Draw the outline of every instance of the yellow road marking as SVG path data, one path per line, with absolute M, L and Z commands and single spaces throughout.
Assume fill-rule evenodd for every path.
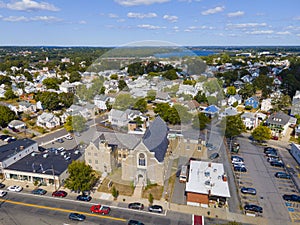
M 20 202 L 9 200 L 3 200 L 3 202 L 6 202 L 12 204 L 21 205 L 29 207 L 37 208 L 46 209 L 54 211 L 58 211 L 65 212 L 69 213 L 74 212 L 82 214 L 91 216 L 96 217 L 113 220 L 118 221 L 124 221 L 122 222 L 128 221 L 125 219 L 108 216 L 100 215 L 89 213 L 78 211 L 63 209 L 54 207 L 44 206 L 33 204 Z

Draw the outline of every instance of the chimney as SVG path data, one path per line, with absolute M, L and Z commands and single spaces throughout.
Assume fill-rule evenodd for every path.
M 208 167 L 211 167 L 211 162 L 209 162 L 208 165 Z
M 225 174 L 223 174 L 222 179 L 225 183 L 227 180 L 227 175 Z

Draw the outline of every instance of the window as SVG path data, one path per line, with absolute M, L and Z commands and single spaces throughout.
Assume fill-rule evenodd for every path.
M 99 154 L 95 153 L 94 152 L 94 156 L 97 156 Z
M 90 158 L 88 161 L 91 165 L 92 161 Z
M 89 157 L 91 154 L 91 152 L 88 152 Z
M 198 151 L 201 151 L 201 146 L 198 146 Z
M 138 165 L 141 166 L 146 166 L 145 155 L 142 153 L 140 153 L 138 159 Z
M 186 148 L 186 150 L 190 150 L 190 145 L 187 145 Z
M 98 164 L 98 160 L 95 160 L 95 164 Z

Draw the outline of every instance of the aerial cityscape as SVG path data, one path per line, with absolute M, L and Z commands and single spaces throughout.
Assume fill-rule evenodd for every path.
M 0 2 L 0 22 L 2 29 L 0 46 L 0 225 L 73 225 L 78 224 L 101 225 L 183 225 L 300 224 L 300 25 L 299 2 L 290 0 L 284 4 L 278 0 L 252 1 L 248 4 L 243 1 L 173 0 L 116 0 L 106 1 L 4 0 Z

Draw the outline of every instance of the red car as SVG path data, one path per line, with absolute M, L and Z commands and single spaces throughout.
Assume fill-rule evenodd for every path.
M 93 205 L 90 209 L 91 213 L 96 213 L 105 214 L 109 214 L 111 209 L 109 208 L 111 207 L 100 205 Z
M 53 197 L 66 197 L 67 196 L 67 192 L 60 190 L 56 191 L 55 190 L 52 194 Z

